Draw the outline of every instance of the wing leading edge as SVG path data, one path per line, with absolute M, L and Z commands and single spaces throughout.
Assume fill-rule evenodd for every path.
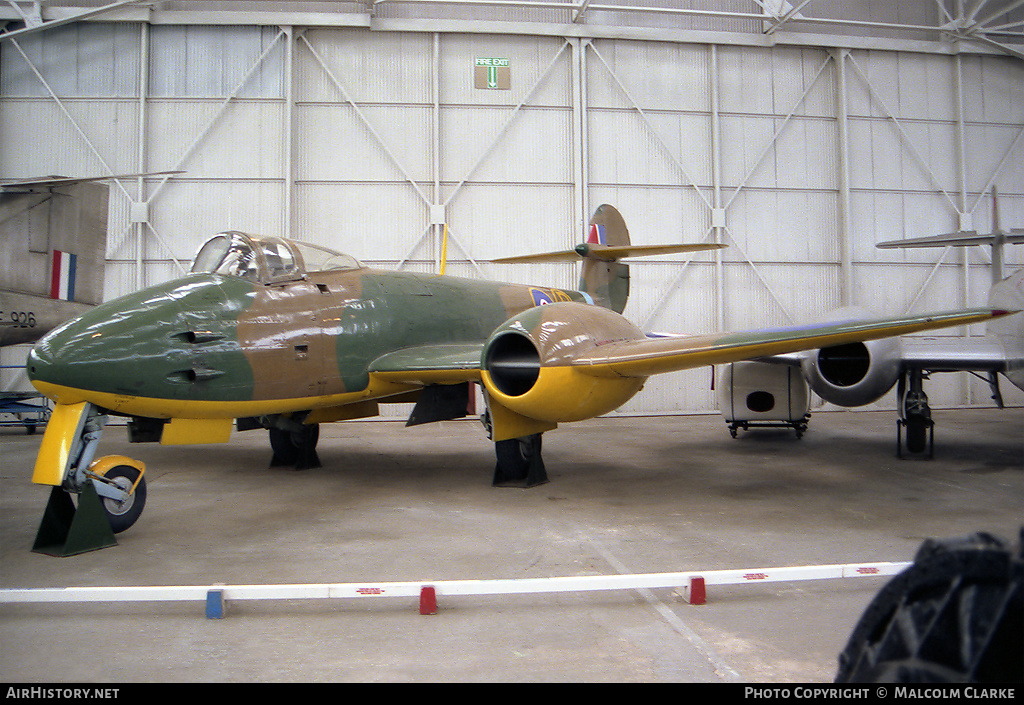
M 422 385 L 439 384 L 455 384 L 463 382 L 481 380 L 480 365 L 484 343 L 481 341 L 474 343 L 435 344 L 405 348 L 384 355 L 376 359 L 369 367 L 370 374 L 387 381 Z
M 647 339 L 610 342 L 576 358 L 571 364 L 582 372 L 596 376 L 646 377 L 655 374 L 702 366 L 732 362 L 869 340 L 898 336 L 921 331 L 981 322 L 1012 312 L 989 309 L 971 309 L 962 311 L 935 313 L 922 316 L 808 325 L 733 333 Z

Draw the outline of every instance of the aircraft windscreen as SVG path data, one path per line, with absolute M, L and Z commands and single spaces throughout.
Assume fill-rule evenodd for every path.
M 194 260 L 191 272 L 216 273 L 232 276 L 236 276 L 255 281 L 259 281 L 259 267 L 255 252 L 247 241 L 239 237 L 223 234 L 210 239 L 201 249 Z

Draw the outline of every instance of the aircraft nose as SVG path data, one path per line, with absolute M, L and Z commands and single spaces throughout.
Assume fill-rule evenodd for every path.
M 179 308 L 173 300 L 120 300 L 99 306 L 80 317 L 52 331 L 37 342 L 27 358 L 26 371 L 29 379 L 40 391 L 53 395 L 55 386 L 61 388 L 61 400 L 72 403 L 70 390 L 138 394 L 147 377 L 146 372 L 156 359 L 166 355 L 166 348 L 159 346 L 156 337 L 148 334 L 164 327 L 179 314 Z
M 51 378 L 54 358 L 51 352 L 38 342 L 31 350 L 28 356 L 26 364 L 26 370 L 30 381 L 40 380 L 41 381 L 49 381 Z M 42 339 L 44 340 L 49 334 Z
M 39 392 L 65 404 L 88 401 L 115 411 L 127 409 L 136 399 L 185 400 L 232 400 L 251 397 L 252 371 L 248 360 L 239 348 L 236 329 L 238 314 L 248 303 L 252 287 L 245 281 L 231 298 L 224 293 L 220 278 L 209 275 L 194 275 L 143 290 L 101 305 L 43 337 L 28 356 L 27 375 Z

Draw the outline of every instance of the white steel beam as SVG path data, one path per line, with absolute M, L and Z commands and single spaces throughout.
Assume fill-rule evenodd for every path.
M 16 40 L 12 40 L 12 44 L 23 59 L 31 72 L 33 73 L 54 102 L 61 113 L 66 119 L 94 156 L 101 164 L 108 175 L 112 175 L 116 172 L 111 168 L 82 128 L 72 116 L 63 102 L 30 59 Z M 115 181 L 126 197 L 132 198 L 119 179 Z
M 682 175 L 685 183 L 688 187 L 693 189 L 705 204 L 709 210 L 713 210 L 714 205 L 707 195 L 703 193 L 680 160 L 672 151 L 661 137 L 646 113 L 616 74 L 610 65 L 592 43 L 591 49 L 605 67 L 615 83 L 625 96 L 628 102 L 637 113 L 656 141 L 662 148 L 671 161 L 675 164 Z
M 851 306 L 853 302 L 853 239 L 851 217 L 851 194 L 850 179 L 848 90 L 846 66 L 850 51 L 842 49 L 833 53 L 833 62 L 835 66 L 837 128 L 837 140 L 839 189 L 838 218 L 841 283 L 840 299 L 842 306 Z
M 723 244 L 725 229 L 724 217 L 720 223 L 717 214 L 723 214 L 721 191 L 722 152 L 721 137 L 720 75 L 718 67 L 718 45 L 710 45 L 710 65 L 711 135 L 713 196 L 712 221 L 713 240 L 715 244 Z M 724 279 L 723 256 L 720 249 L 714 252 L 716 301 L 716 332 L 722 332 L 725 328 L 725 312 L 726 308 Z
M 233 102 L 255 72 L 286 33 L 281 30 L 248 70 L 235 88 L 221 103 L 218 109 L 200 132 L 194 141 L 182 154 L 172 171 L 179 171 L 187 162 L 205 138 L 217 123 L 229 106 Z M 150 197 L 150 201 L 161 191 L 171 177 L 166 175 Z
M 870 96 L 884 112 L 904 143 L 905 147 L 919 167 L 931 181 L 934 188 L 944 196 L 955 211 L 959 212 L 956 203 L 950 194 L 940 183 L 938 179 L 922 157 L 893 111 L 885 103 L 875 89 L 852 54 L 847 56 L 850 64 L 861 79 Z
M 296 31 L 294 26 L 282 27 L 285 36 L 284 79 L 285 102 L 282 123 L 282 168 L 284 184 L 282 223 L 282 232 L 287 239 L 293 237 L 293 213 L 295 193 L 294 142 L 294 125 L 295 103 L 294 79 Z
M 826 565 L 674 572 L 625 575 L 621 574 L 509 579 L 475 579 L 435 581 L 374 582 L 309 584 L 144 586 L 139 587 L 125 586 L 0 589 L 0 604 L 51 603 L 156 602 L 205 601 L 211 591 L 221 593 L 225 600 L 262 600 L 407 598 L 420 596 L 424 588 L 433 588 L 438 596 L 487 596 L 671 588 L 687 587 L 694 578 L 701 578 L 706 585 L 734 585 L 885 576 L 897 574 L 913 564 L 906 562 L 876 562 Z
M 136 203 L 148 205 L 145 192 L 145 180 L 143 176 L 147 169 L 148 102 L 150 58 L 150 28 L 148 23 L 140 23 L 138 103 L 137 168 L 140 175 L 136 185 Z M 148 221 L 148 206 L 146 216 L 147 222 L 134 222 L 136 244 L 136 289 L 141 290 L 144 286 L 144 245 L 145 231 Z
M 1020 49 L 984 38 L 982 26 L 1022 4 L 1019 0 L 992 13 L 976 24 L 972 21 L 986 3 L 975 4 L 969 25 L 963 15 L 955 21 L 938 0 L 934 24 L 918 24 L 857 19 L 818 17 L 802 12 L 810 3 L 804 0 L 782 14 L 647 5 L 643 4 L 592 4 L 591 0 L 562 1 L 551 0 L 371 0 L 358 10 L 340 2 L 338 11 L 239 10 L 237 4 L 225 9 L 210 10 L 201 2 L 180 2 L 171 7 L 140 0 L 120 0 L 102 7 L 51 5 L 42 8 L 43 25 L 16 31 L 26 33 L 76 21 L 124 21 L 157 24 L 199 24 L 328 27 L 360 27 L 384 31 L 517 34 L 587 38 L 616 38 L 710 44 L 735 44 L 764 47 L 779 44 L 833 48 L 897 50 L 953 54 L 966 50 L 952 38 L 974 39 L 972 51 L 979 53 L 1009 53 L 1020 57 Z M 764 31 L 706 31 L 642 25 L 645 18 L 662 16 L 699 17 L 715 20 L 774 24 Z M 475 6 L 504 11 L 505 19 L 494 21 L 446 19 L 444 9 Z M 909 38 L 843 34 L 820 34 L 804 31 L 781 32 L 778 28 L 792 23 L 836 29 L 896 32 Z M 398 4 L 431 10 L 441 17 L 378 17 L 376 7 L 387 4 Z M 615 25 L 586 23 L 587 13 L 596 11 L 638 17 L 638 22 Z M 538 9 L 565 11 L 565 21 L 534 20 L 525 14 Z M 24 20 L 23 13 L 15 4 L 13 10 L 0 9 L 0 19 Z M 922 33 L 933 35 L 936 41 L 916 39 Z M 956 36 L 956 29 L 966 33 L 961 37 Z
M 523 98 L 510 113 L 490 144 L 483 152 L 445 200 L 443 205 L 447 206 L 490 155 L 507 131 L 521 110 L 530 100 L 541 85 L 552 71 L 558 60 L 571 45 L 568 40 L 561 45 L 549 64 Z
M 25 28 L 4 33 L 0 33 L 0 41 L 24 36 L 47 30 L 51 28 L 96 18 L 127 6 L 144 4 L 149 0 L 117 0 L 119 1 L 97 8 L 83 9 L 76 14 L 38 24 L 29 23 Z

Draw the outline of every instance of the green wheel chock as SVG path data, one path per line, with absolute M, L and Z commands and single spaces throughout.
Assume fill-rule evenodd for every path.
M 66 491 L 57 486 L 53 487 L 33 547 L 31 551 L 59 557 L 69 556 L 118 545 L 93 483 L 87 482 L 79 495 L 77 509 Z

